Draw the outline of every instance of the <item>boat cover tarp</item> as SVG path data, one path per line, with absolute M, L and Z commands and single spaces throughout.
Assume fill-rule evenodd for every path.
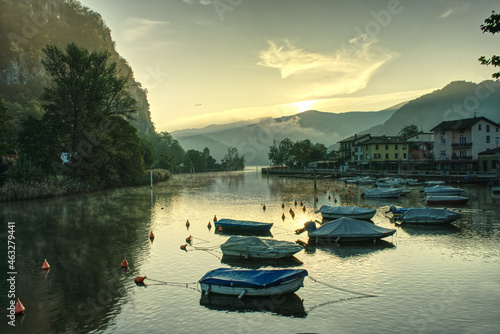
M 378 226 L 368 222 L 350 218 L 344 217 L 324 224 L 321 227 L 314 231 L 309 233 L 309 236 L 324 237 L 358 238 L 359 237 L 372 237 L 376 238 L 384 236 L 388 236 L 393 234 L 397 231 L 394 229 L 390 229 Z
M 401 195 L 401 194 L 403 190 L 402 188 L 374 188 L 372 189 L 365 189 L 364 194 L 368 197 L 381 197 L 389 195 L 397 196 Z
M 426 208 L 428 209 L 409 210 L 405 213 L 404 213 L 402 217 L 402 221 L 416 221 L 420 220 L 431 221 L 446 221 L 460 218 L 462 216 L 458 213 L 454 212 L 447 209 L 431 208 Z
M 281 253 L 298 252 L 303 249 L 303 247 L 293 242 L 270 239 L 263 239 L 251 236 L 247 237 L 237 236 L 233 236 L 220 246 L 222 251 L 234 251 L 251 254 Z
M 356 215 L 372 213 L 375 214 L 376 210 L 375 209 L 371 209 L 355 206 L 331 206 L 323 205 L 320 209 L 315 212 L 324 214 L 322 213 L 328 214 L 343 215 L 347 216 L 352 215 Z
M 455 193 L 459 194 L 464 191 L 462 189 L 449 186 L 435 185 L 437 186 L 427 187 L 424 188 L 424 192 L 427 194 L 431 194 L 450 193 Z
M 391 206 L 390 208 L 390 212 L 391 212 L 395 215 L 401 215 L 408 211 L 408 210 L 413 209 L 428 209 L 425 207 L 402 207 L 396 208 L 395 206 Z
M 303 269 L 242 269 L 218 268 L 207 273 L 200 279 L 200 283 L 239 287 L 258 288 L 262 288 L 279 285 L 279 284 L 307 276 L 308 274 L 307 270 Z
M 214 224 L 228 227 L 241 228 L 246 229 L 244 228 L 253 229 L 255 228 L 260 229 L 270 229 L 273 225 L 273 223 L 266 223 L 251 221 L 234 220 L 230 219 L 221 219 L 214 223 Z
M 470 199 L 468 197 L 460 196 L 443 196 L 431 195 L 433 196 L 428 196 L 424 197 L 423 201 L 432 202 L 450 202 L 448 203 L 457 202 L 466 202 Z

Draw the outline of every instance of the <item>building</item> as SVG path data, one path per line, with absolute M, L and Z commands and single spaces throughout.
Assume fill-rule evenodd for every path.
M 428 133 L 420 132 L 420 133 L 407 137 L 406 140 L 408 141 L 409 149 L 409 156 L 408 160 L 416 162 L 433 162 L 434 158 L 433 154 L 434 142 L 434 133 Z
M 498 173 L 500 170 L 500 148 L 496 148 L 494 149 L 485 151 L 478 154 L 478 165 L 479 171 L 484 172 L 494 172 Z
M 440 162 L 444 162 L 450 167 L 457 164 L 468 165 L 469 170 L 477 164 L 479 153 L 495 148 L 498 142 L 500 125 L 484 117 L 473 117 L 475 118 L 462 119 L 442 122 L 431 130 L 434 134 L 434 159 Z
M 339 155 L 339 160 L 346 162 L 354 162 L 359 161 L 360 155 L 362 156 L 364 152 L 357 150 L 355 152 L 355 145 L 356 145 L 371 138 L 370 134 L 362 135 L 358 136 L 356 133 L 355 135 L 338 142 L 340 144 Z
M 354 145 L 355 150 L 357 148 L 361 155 L 354 155 L 360 157 L 356 162 L 359 164 L 365 164 L 377 162 L 381 163 L 398 162 L 407 160 L 409 156 L 409 146 L 407 140 L 396 136 L 392 137 L 386 136 L 376 136 Z

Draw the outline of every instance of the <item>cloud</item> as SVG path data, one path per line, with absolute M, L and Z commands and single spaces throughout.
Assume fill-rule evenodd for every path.
M 443 14 L 438 17 L 441 18 L 441 19 L 449 17 L 455 10 L 456 9 L 451 8 L 453 9 L 449 9 L 443 13 Z
M 208 5 L 214 2 L 214 0 L 183 0 L 183 2 L 191 4 L 198 2 L 203 5 Z
M 342 94 L 349 94 L 366 87 L 372 76 L 386 63 L 397 56 L 398 54 L 387 49 L 377 46 L 377 40 L 368 38 L 365 34 L 349 41 L 333 54 L 324 54 L 312 52 L 296 47 L 289 39 L 280 42 L 268 41 L 268 49 L 260 51 L 260 60 L 257 64 L 264 67 L 278 69 L 282 79 L 293 80 L 300 86 L 296 97 L 304 99 L 309 98 L 327 97 Z
M 161 26 L 169 25 L 169 22 L 165 21 L 157 21 L 141 18 L 131 17 L 126 20 L 126 23 L 131 27 L 125 30 L 124 33 L 125 39 L 130 42 L 139 41 L 137 40 L 142 40 L 153 35 L 155 29 Z

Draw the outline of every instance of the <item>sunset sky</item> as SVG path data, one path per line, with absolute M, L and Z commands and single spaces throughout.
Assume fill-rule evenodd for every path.
M 480 65 L 476 58 L 482 55 L 489 56 L 500 53 L 500 37 L 482 33 L 479 27 L 493 10 L 500 11 L 498 0 L 461 1 L 445 0 L 354 0 L 348 1 L 330 0 L 81 0 L 82 4 L 101 14 L 110 29 L 120 55 L 129 61 L 137 80 L 147 89 L 153 120 L 159 132 L 262 117 L 277 117 L 311 109 L 330 112 L 361 111 L 377 111 L 441 88 L 452 81 L 461 80 L 477 82 L 491 78 L 493 68 Z

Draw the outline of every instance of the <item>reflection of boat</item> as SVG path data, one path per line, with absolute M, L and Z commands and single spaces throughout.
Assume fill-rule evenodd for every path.
M 456 205 L 468 203 L 469 199 L 468 197 L 460 196 L 427 196 L 422 200 L 425 201 L 428 205 L 449 204 L 454 204 Z
M 340 244 L 332 241 L 329 242 L 320 240 L 319 243 L 312 243 L 307 246 L 309 253 L 315 253 L 317 249 L 326 252 L 331 253 L 339 257 L 346 258 L 356 256 L 364 256 L 387 249 L 395 248 L 396 247 L 393 243 L 384 240 L 380 240 L 375 243 L 371 241 L 360 242 L 352 243 L 344 243 Z
M 296 292 L 303 284 L 304 277 L 308 275 L 307 270 L 303 269 L 241 269 L 219 268 L 206 273 L 199 281 L 200 287 L 205 294 L 212 293 L 237 296 L 241 298 L 246 295 L 249 296 L 266 296 Z
M 283 241 L 272 239 L 262 239 L 251 236 L 246 237 L 238 236 L 233 236 L 220 246 L 222 252 L 224 256 L 236 256 L 246 258 L 269 258 L 274 259 L 288 257 L 292 256 L 303 249 L 301 246 L 293 242 L 287 241 Z
M 460 196 L 463 191 L 463 189 L 451 187 L 452 186 L 447 186 L 435 185 L 437 186 L 427 187 L 423 189 L 424 193 L 429 196 L 433 195 L 440 196 Z
M 410 224 L 448 224 L 460 218 L 461 218 L 461 214 L 451 211 L 447 209 L 427 208 L 428 209 L 413 209 L 409 210 L 405 213 L 399 219 L 400 222 Z
M 459 232 L 461 229 L 452 224 L 428 225 L 419 226 L 413 225 L 403 224 L 399 227 L 403 230 L 409 234 L 414 235 L 447 235 Z
M 304 308 L 303 301 L 296 293 L 291 293 L 278 296 L 262 297 L 250 297 L 248 296 L 242 299 L 239 299 L 235 296 L 211 294 L 207 295 L 203 294 L 200 299 L 200 304 L 210 309 L 223 311 L 246 312 L 268 312 L 278 315 L 303 318 L 307 316 L 307 313 Z
M 373 189 L 365 189 L 363 195 L 368 198 L 390 198 L 399 197 L 401 194 L 403 190 L 402 188 L 375 188 Z
M 266 223 L 250 221 L 246 221 L 227 219 L 221 219 L 213 223 L 216 229 L 219 229 L 219 227 L 224 231 L 236 231 L 241 232 L 239 231 L 248 232 L 269 232 L 274 223 Z
M 323 218 L 330 219 L 337 219 L 343 217 L 347 217 L 355 219 L 369 220 L 375 215 L 376 211 L 375 209 L 371 209 L 355 206 L 329 206 L 323 205 L 320 209 L 316 211 L 321 213 Z
M 394 229 L 390 229 L 374 225 L 368 222 L 344 217 L 324 224 L 316 230 L 309 232 L 309 238 L 318 242 L 322 240 L 337 242 L 343 242 L 377 240 L 392 235 L 397 231 Z
M 257 269 L 265 267 L 286 268 L 295 268 L 303 265 L 303 262 L 294 256 L 285 258 L 275 259 L 268 259 L 262 258 L 257 261 L 253 261 L 242 258 L 231 256 L 223 256 L 220 262 L 228 265 L 232 267 L 237 267 L 253 269 Z

